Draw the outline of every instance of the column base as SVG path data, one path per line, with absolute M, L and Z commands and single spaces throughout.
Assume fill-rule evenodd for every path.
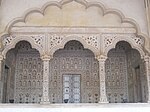
M 50 102 L 49 98 L 45 97 L 47 98 L 42 98 L 40 104 L 50 104 Z
M 50 102 L 48 101 L 41 101 L 40 104 L 50 104 Z
M 103 102 L 105 101 L 100 101 L 97 103 L 110 103 L 107 101 Z
M 97 103 L 108 103 L 110 102 L 106 99 L 108 98 L 101 98 L 99 102 Z
M 150 100 L 148 100 L 147 103 L 150 103 Z

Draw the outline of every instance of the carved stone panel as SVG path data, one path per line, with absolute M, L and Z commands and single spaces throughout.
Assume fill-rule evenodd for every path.
M 43 77 L 42 74 L 43 74 L 42 71 L 43 71 L 42 62 L 40 58 L 39 54 L 36 50 L 32 49 L 30 45 L 27 43 L 19 43 L 21 44 L 17 46 L 17 50 L 18 52 L 16 58 L 16 62 L 15 79 L 15 103 L 39 103 L 41 101 L 42 93 L 42 84 L 43 86 L 42 77 Z
M 121 48 L 117 48 L 110 51 L 108 55 L 108 59 L 106 61 L 106 89 L 107 93 L 108 101 L 112 103 L 116 103 L 127 102 L 128 98 L 128 89 L 127 72 L 127 63 L 125 51 L 120 47 Z

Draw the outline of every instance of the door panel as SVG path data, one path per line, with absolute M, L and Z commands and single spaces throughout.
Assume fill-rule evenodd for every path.
M 68 74 L 70 75 L 63 75 L 63 103 L 80 103 L 80 75 L 72 74 Z

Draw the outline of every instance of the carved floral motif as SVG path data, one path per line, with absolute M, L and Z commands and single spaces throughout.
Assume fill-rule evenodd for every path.
M 107 48 L 108 46 L 113 45 L 115 40 L 123 41 L 127 40 L 131 40 L 133 44 L 133 45 L 137 46 L 135 45 L 142 46 L 144 45 L 144 40 L 140 37 L 138 37 L 133 34 L 112 34 L 108 33 L 110 34 L 102 34 L 102 38 L 104 39 L 104 47 Z
M 5 47 L 12 43 L 12 41 L 17 37 L 15 36 L 10 36 L 12 35 L 5 37 L 2 42 L 3 42 L 4 47 Z

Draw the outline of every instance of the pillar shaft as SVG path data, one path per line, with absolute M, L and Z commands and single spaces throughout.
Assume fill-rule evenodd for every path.
M 49 96 L 49 75 L 50 69 L 49 71 L 50 67 L 49 69 L 49 63 L 51 58 L 48 56 L 44 56 L 43 58 L 42 56 L 43 64 L 43 91 L 42 102 L 40 102 L 45 104 L 46 103 L 50 103 Z
M 106 75 L 105 70 L 105 62 L 107 58 L 108 57 L 102 56 L 98 56 L 97 59 L 99 63 L 99 76 L 100 80 L 99 78 L 100 82 L 100 98 L 99 103 L 108 103 L 106 92 L 106 88 L 105 75 Z
M 3 82 L 2 78 L 3 72 L 3 57 L 4 56 L 0 55 L 0 103 L 4 102 L 3 101 Z
M 146 70 L 145 68 L 146 72 L 147 81 L 148 91 L 148 101 L 150 104 L 150 57 L 149 56 L 145 56 L 144 58 L 145 64 Z

